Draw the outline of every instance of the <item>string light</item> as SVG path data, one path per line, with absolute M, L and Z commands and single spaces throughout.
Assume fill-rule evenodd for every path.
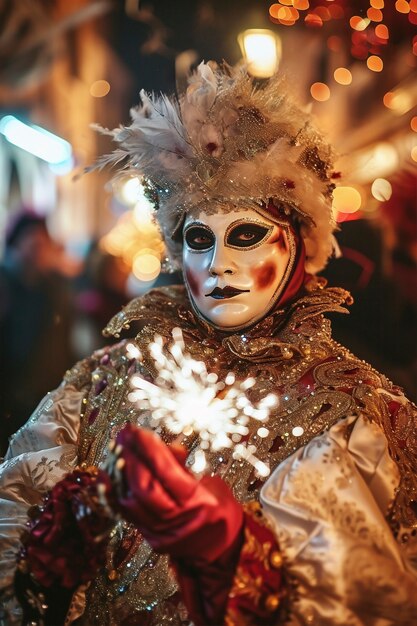
M 181 328 L 174 328 L 172 332 L 173 341 L 168 348 L 168 352 L 164 352 L 162 337 L 156 335 L 153 342 L 148 347 L 158 373 L 154 384 L 135 374 L 131 380 L 133 390 L 129 395 L 129 400 L 143 410 L 150 410 L 152 427 L 162 426 L 170 432 L 176 435 L 190 436 L 194 434 L 198 436 L 198 445 L 191 469 L 196 473 L 204 472 L 207 464 L 205 452 L 215 452 L 225 448 L 232 448 L 233 459 L 246 461 L 253 465 L 258 475 L 266 477 L 270 472 L 270 467 L 256 457 L 256 446 L 243 440 L 249 433 L 248 425 L 252 419 L 264 423 L 268 420 L 270 409 L 277 405 L 277 397 L 273 394 L 268 395 L 255 405 L 250 401 L 245 392 L 255 384 L 255 379 L 249 378 L 241 382 L 236 381 L 235 376 L 231 371 L 222 382 L 215 373 L 208 373 L 204 362 L 195 360 L 185 352 L 185 346 Z M 270 433 L 264 425 L 259 436 L 264 437 Z
M 307 0 L 282 0 L 270 5 L 269 16 L 273 22 L 290 26 L 295 24 L 299 19 L 304 17 L 304 24 L 309 27 L 322 27 L 324 23 L 335 19 L 348 21 L 352 30 L 351 37 L 351 54 L 355 59 L 366 60 L 369 54 L 379 55 L 382 47 L 389 45 L 390 32 L 387 25 L 383 24 L 385 5 L 384 0 L 369 0 L 369 5 L 365 15 L 351 15 L 354 8 L 353 3 L 330 0 L 326 2 L 315 2 Z M 395 10 L 406 18 L 406 27 L 410 24 L 417 24 L 417 0 L 395 0 Z M 382 60 L 372 61 L 368 65 L 372 71 L 378 72 L 382 70 Z M 332 35 L 326 42 L 330 50 L 338 51 Z M 417 54 L 417 38 L 413 38 L 411 42 L 413 54 Z M 360 43 L 354 40 L 354 34 L 363 34 L 363 38 Z M 388 22 L 392 21 L 391 12 L 387 10 L 386 15 Z

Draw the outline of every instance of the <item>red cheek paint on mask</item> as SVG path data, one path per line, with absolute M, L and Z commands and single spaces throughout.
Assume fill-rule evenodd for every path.
M 188 268 L 187 268 L 185 272 L 187 282 L 191 292 L 196 297 L 200 296 L 199 284 L 195 276 L 192 271 Z
M 252 273 L 255 283 L 257 289 L 266 289 L 270 287 L 274 282 L 277 274 L 276 269 L 276 265 L 273 263 L 267 263 L 258 269 L 255 269 Z

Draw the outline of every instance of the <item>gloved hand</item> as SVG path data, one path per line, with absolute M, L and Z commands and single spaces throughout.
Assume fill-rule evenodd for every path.
M 169 447 L 151 432 L 127 425 L 119 434 L 110 452 L 107 467 L 113 485 L 111 506 L 116 509 L 139 529 L 155 551 L 168 553 L 175 568 L 184 603 L 193 622 L 198 626 L 219 625 L 225 623 L 249 624 L 278 624 L 277 601 L 282 585 L 281 569 L 276 562 L 278 548 L 273 532 L 265 526 L 260 516 L 258 521 L 238 503 L 229 489 L 220 477 L 204 477 L 199 481 L 184 467 L 185 451 L 181 454 L 173 447 Z M 272 596 L 275 603 L 271 605 Z
M 178 457 L 161 439 L 152 433 L 129 424 L 118 434 L 116 446 L 113 450 L 113 461 L 108 464 L 115 488 L 116 506 L 124 517 L 136 526 L 155 550 L 198 566 L 214 562 L 234 545 L 242 533 L 244 519 L 243 510 L 227 486 L 220 477 L 204 477 L 199 481 L 183 466 Z

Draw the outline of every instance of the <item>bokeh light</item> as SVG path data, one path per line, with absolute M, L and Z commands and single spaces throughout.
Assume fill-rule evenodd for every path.
M 367 10 L 367 17 L 372 21 L 377 22 L 381 22 L 383 19 L 383 14 L 381 10 L 372 7 Z
M 370 0 L 370 4 L 373 8 L 378 9 L 383 9 L 384 7 L 384 0 Z
M 389 38 L 389 30 L 387 26 L 383 24 L 378 24 L 375 29 L 375 33 L 377 37 L 381 39 L 388 40 Z
M 309 0 L 293 0 L 293 7 L 299 10 L 305 10 L 309 8 Z
M 358 190 L 353 187 L 349 186 L 341 186 L 336 188 L 333 192 L 333 207 L 335 211 L 345 213 L 354 213 L 360 209 L 362 201 L 361 195 Z
M 414 146 L 411 151 L 411 157 L 416 163 L 417 161 L 417 146 Z
M 405 0 L 397 0 L 395 3 L 395 7 L 397 11 L 401 13 L 408 14 L 410 11 L 410 7 L 409 3 Z
M 94 97 L 99 98 L 106 96 L 110 91 L 110 85 L 108 81 L 104 80 L 98 80 L 91 84 L 90 89 L 90 95 Z
M 353 16 L 350 20 L 350 24 L 351 28 L 357 31 L 363 31 L 366 29 L 370 22 L 369 18 L 363 18 L 359 16 Z
M 342 67 L 338 67 L 334 72 L 334 78 L 336 82 L 342 85 L 348 85 L 352 83 L 352 75 L 350 71 L 346 68 Z
M 159 258 L 152 254 L 148 253 L 143 253 L 139 252 L 133 260 L 132 271 L 135 277 L 142 281 L 148 282 L 155 279 L 159 274 L 161 270 L 161 264 Z
M 307 26 L 315 27 L 319 27 L 318 28 L 323 26 L 323 21 L 317 13 L 313 12 L 307 14 L 304 20 Z
M 371 181 L 377 178 L 389 177 L 398 168 L 399 162 L 399 156 L 395 147 L 388 142 L 380 142 L 368 150 L 364 150 L 362 154 L 357 157 L 356 163 L 358 171 L 356 176 L 359 181 Z
M 325 83 L 317 82 L 312 84 L 310 88 L 310 92 L 313 98 L 317 101 L 322 102 L 327 101 L 330 97 L 330 89 Z
M 388 92 L 384 95 L 383 102 L 386 107 L 392 110 L 399 115 L 402 115 L 410 110 L 413 106 L 413 100 L 411 96 L 408 92 L 400 88 L 396 90 Z
M 416 132 L 417 132 L 417 116 L 414 116 L 411 120 L 410 122 L 410 126 L 413 131 Z
M 374 55 L 371 55 L 367 60 L 367 65 L 369 69 L 375 72 L 381 72 L 383 68 L 383 63 L 382 59 L 378 56 Z
M 389 181 L 385 179 L 381 178 L 376 178 L 372 184 L 371 188 L 371 192 L 374 198 L 379 201 L 382 202 L 389 200 L 392 194 L 392 187 Z

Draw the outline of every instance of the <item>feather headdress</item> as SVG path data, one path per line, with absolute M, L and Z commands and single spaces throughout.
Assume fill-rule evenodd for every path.
M 143 175 L 150 190 L 158 200 L 159 207 L 156 214 L 174 265 L 178 267 L 181 262 L 181 243 L 174 237 L 186 214 L 193 214 L 251 208 L 266 213 L 271 204 L 299 225 L 306 248 L 306 271 L 314 273 L 323 268 L 333 249 L 333 231 L 335 227 L 332 214 L 331 194 L 334 187 L 331 149 L 311 123 L 310 116 L 294 103 L 283 80 L 276 75 L 263 85 L 257 85 L 243 68 L 235 69 L 224 64 L 220 66 L 211 62 L 201 64 L 190 78 L 187 91 L 178 99 L 141 93 L 141 105 L 131 111 L 132 125 L 110 131 L 100 129 L 112 136 L 118 147 L 112 154 L 102 158 L 97 165 L 115 164 L 125 159 L 124 168 Z

